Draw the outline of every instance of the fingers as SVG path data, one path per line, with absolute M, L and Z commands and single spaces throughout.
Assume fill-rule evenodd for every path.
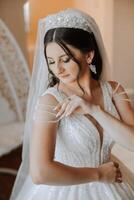
M 70 100 L 68 97 L 62 104 L 58 104 L 55 108 L 55 110 L 59 110 L 59 111 L 56 116 L 57 117 L 61 116 L 64 112 L 66 108 L 70 101 Z
M 71 100 L 71 97 L 67 97 L 69 98 L 66 98 L 64 102 L 60 103 L 56 104 L 58 105 L 52 110 L 59 110 L 63 103 L 64 103 Z
M 71 115 L 71 114 L 76 112 L 77 113 L 82 114 L 87 113 L 87 109 L 85 112 L 85 106 L 86 104 L 84 100 L 78 96 L 74 95 L 71 96 L 67 98 L 62 102 L 57 105 L 54 109 L 55 111 L 57 110 L 58 112 L 56 116 L 57 117 L 59 117 L 59 119 L 63 118 L 65 116 Z
M 122 182 L 122 174 L 119 167 L 119 163 L 115 162 L 113 162 L 114 166 L 116 169 L 116 171 L 115 182 L 120 183 Z
M 71 99 L 72 101 L 71 97 L 69 97 L 65 99 L 64 102 L 58 104 L 54 109 L 54 110 L 58 110 L 59 111 L 56 116 L 57 117 L 63 118 L 61 117 L 65 116 L 65 111 L 68 112 L 71 105 Z
M 71 114 L 71 112 L 72 114 L 74 110 L 79 106 L 77 100 L 78 102 L 78 100 L 75 95 L 72 95 L 72 96 L 65 99 L 64 102 L 61 103 L 57 105 L 54 109 L 55 110 L 59 110 L 59 111 L 56 116 L 56 117 L 60 117 L 60 119 L 64 117 L 65 116 L 67 116 Z
M 119 163 L 118 163 L 114 161 L 113 162 L 114 165 L 117 169 L 119 167 Z
M 122 174 L 119 168 L 116 173 L 116 179 L 115 177 L 116 181 L 116 182 L 121 183 L 122 181 Z
M 73 114 L 73 112 L 77 107 L 78 106 L 70 102 L 67 106 L 66 109 L 66 110 L 63 116 L 67 116 L 71 114 L 72 112 Z
M 122 183 L 122 176 L 116 175 L 115 180 L 115 182 L 120 183 Z

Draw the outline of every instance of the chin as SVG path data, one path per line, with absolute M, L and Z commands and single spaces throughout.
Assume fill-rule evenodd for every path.
M 74 82 L 78 79 L 74 78 L 76 79 L 72 78 L 73 79 L 69 78 L 71 79 L 63 79 L 60 81 L 66 84 L 69 84 Z

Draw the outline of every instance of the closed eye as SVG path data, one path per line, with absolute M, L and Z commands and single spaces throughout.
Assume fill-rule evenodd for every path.
M 48 62 L 49 65 L 56 63 L 54 62 Z
M 67 63 L 70 61 L 70 58 L 66 58 L 68 59 L 62 59 L 62 62 Z M 51 65 L 51 64 L 55 64 L 55 62 L 53 61 L 48 61 L 48 64 Z
M 68 58 L 62 61 L 65 63 L 66 63 L 70 61 L 70 58 Z

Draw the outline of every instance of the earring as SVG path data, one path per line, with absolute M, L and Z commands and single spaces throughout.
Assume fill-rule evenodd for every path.
M 93 73 L 97 74 L 96 67 L 95 65 L 89 64 L 90 69 Z

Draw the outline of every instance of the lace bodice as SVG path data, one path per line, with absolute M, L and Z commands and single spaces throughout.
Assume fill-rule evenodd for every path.
M 65 164 L 67 164 L 73 166 L 82 167 L 89 166 L 94 167 L 100 165 L 100 164 L 108 161 L 110 157 L 111 146 L 112 147 L 114 143 L 114 141 L 107 132 L 103 131 L 103 141 L 101 146 L 100 136 L 98 130 L 94 124 L 85 116 L 80 114 L 74 114 L 72 115 L 64 118 L 60 120 L 56 141 L 55 157 L 54 159 Z M 104 109 L 111 114 L 116 117 L 119 118 L 119 116 L 113 103 L 111 98 L 112 90 L 111 85 L 107 82 L 100 82 L 103 95 L 104 105 Z M 45 95 L 46 94 L 52 94 L 57 100 L 59 102 L 63 101 L 63 99 L 67 97 L 66 96 L 65 94 L 54 87 L 50 88 L 48 88 L 41 96 Z

